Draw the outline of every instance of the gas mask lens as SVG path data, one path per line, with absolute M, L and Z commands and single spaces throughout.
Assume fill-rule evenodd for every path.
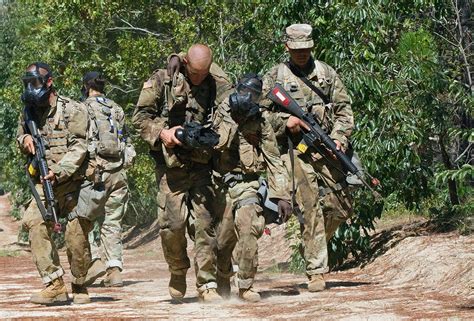
M 28 88 L 37 89 L 42 88 L 45 82 L 45 78 L 32 75 L 26 75 L 26 76 L 22 78 L 23 84 L 24 84 L 24 88 Z

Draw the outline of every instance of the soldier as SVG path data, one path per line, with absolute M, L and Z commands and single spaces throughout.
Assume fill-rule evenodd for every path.
M 309 279 L 308 289 L 312 292 L 324 290 L 325 286 L 323 274 L 327 272 L 327 242 L 340 223 L 346 220 L 352 212 L 351 200 L 340 163 L 334 159 L 330 159 L 311 150 L 304 153 L 293 147 L 301 140 L 300 132 L 306 125 L 299 119 L 284 113 L 273 113 L 271 121 L 279 140 L 282 156 L 289 171 L 294 172 L 297 187 L 295 196 L 301 211 L 304 215 L 304 229 L 303 233 L 304 255 L 306 263 L 306 273 Z M 334 69 L 323 62 L 313 59 L 311 52 L 314 45 L 311 35 L 312 27 L 306 24 L 295 24 L 286 28 L 286 47 L 291 59 L 274 67 L 264 77 L 264 92 L 268 92 L 276 83 L 280 83 L 305 111 L 311 112 L 341 150 L 345 151 L 349 146 L 349 137 L 353 128 L 353 116 L 348 95 L 342 82 Z M 304 78 L 313 85 L 317 87 L 316 91 L 306 84 Z M 291 167 L 290 154 L 294 154 L 294 168 Z
M 39 176 L 33 177 L 31 182 L 33 195 L 37 201 L 29 204 L 22 219 L 22 225 L 28 231 L 32 255 L 43 282 L 46 286 L 41 292 L 33 294 L 30 301 L 34 303 L 43 304 L 68 301 L 68 295 L 63 279 L 64 272 L 60 264 L 58 253 L 51 236 L 53 227 L 50 221 L 44 221 L 41 212 L 45 210 L 43 205 L 45 198 L 40 180 L 50 180 L 59 205 L 60 216 L 67 216 L 68 220 L 65 236 L 67 255 L 73 277 L 72 286 L 73 300 L 74 304 L 89 303 L 90 299 L 84 281 L 91 258 L 88 237 L 92 224 L 84 211 L 84 204 L 95 198 L 95 192 L 91 187 L 92 183 L 83 179 L 88 164 L 86 160 L 87 150 L 86 138 L 88 122 L 86 106 L 57 94 L 53 84 L 51 68 L 45 63 L 36 62 L 28 66 L 23 77 L 24 89 L 22 100 L 29 110 L 29 116 L 34 120 L 44 140 L 49 171 L 47 175 L 41 178 Z M 22 152 L 31 156 L 36 152 L 32 136 L 25 124 L 24 116 L 21 116 L 18 130 L 17 141 Z
M 165 165 L 163 173 L 157 173 L 157 177 L 161 176 L 159 183 L 159 195 L 158 206 L 164 210 L 159 212 L 158 218 L 164 254 L 171 274 L 168 291 L 173 299 L 182 299 L 186 291 L 186 274 L 190 264 L 186 249 L 187 244 L 185 234 L 187 219 L 186 205 L 195 219 L 195 267 L 197 288 L 200 300 L 210 302 L 221 299 L 216 290 L 215 219 L 210 213 L 213 197 L 210 160 L 211 150 L 186 149 L 182 142 L 176 137 L 176 131 L 186 123 L 195 123 L 203 125 L 210 119 L 213 109 L 223 101 L 231 87 L 225 77 L 209 73 L 212 61 L 212 51 L 205 45 L 195 43 L 188 51 L 184 60 L 184 71 L 170 76 L 167 71 L 162 69 L 155 71 L 149 80 L 144 83 L 133 117 L 133 123 L 139 129 L 141 136 L 150 146 L 151 152 L 159 165 Z
M 99 277 L 105 274 L 105 268 L 107 275 L 104 281 L 105 286 L 119 287 L 123 285 L 121 273 L 123 267 L 122 227 L 121 222 L 126 210 L 129 197 L 128 192 L 126 168 L 130 167 L 135 153 L 133 146 L 127 139 L 126 134 L 125 119 L 123 109 L 113 101 L 104 96 L 105 79 L 99 72 L 94 71 L 84 74 L 82 91 L 89 114 L 90 123 L 89 132 L 88 153 L 91 165 L 87 174 L 104 193 L 103 198 L 97 208 L 89 207 L 88 212 L 97 212 L 92 215 L 103 217 L 105 211 L 105 216 L 100 225 L 100 244 L 97 244 L 93 231 L 88 235 L 91 245 L 92 263 L 87 273 L 86 284 L 91 284 Z M 101 257 L 105 257 L 106 265 L 102 262 Z
M 247 301 L 256 302 L 260 300 L 260 294 L 253 289 L 253 284 L 258 264 L 258 248 L 257 241 L 263 233 L 265 222 L 258 192 L 260 185 L 259 178 L 266 170 L 269 188 L 269 197 L 273 199 L 278 203 L 279 211 L 286 219 L 291 214 L 290 195 L 287 188 L 288 184 L 288 176 L 280 156 L 275 136 L 270 123 L 261 115 L 258 103 L 262 90 L 262 81 L 256 74 L 246 74 L 239 82 L 236 93 L 232 94 L 229 99 L 219 106 L 213 123 L 220 136 L 220 142 L 216 149 L 220 150 L 215 159 L 215 179 L 217 186 L 218 200 L 227 200 L 221 209 L 215 208 L 217 212 L 224 213 L 218 236 L 218 291 L 224 296 L 228 296 L 230 291 L 230 283 L 229 279 L 232 273 L 232 253 L 235 246 L 234 259 L 238 267 L 237 278 L 240 298 Z

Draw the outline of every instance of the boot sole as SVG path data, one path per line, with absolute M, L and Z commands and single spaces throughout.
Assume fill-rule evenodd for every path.
M 67 294 L 68 293 L 64 293 L 50 299 L 45 298 L 44 300 L 40 299 L 37 300 L 31 299 L 30 300 L 31 303 L 40 304 L 50 304 L 60 302 L 66 302 L 70 299 L 69 298 Z

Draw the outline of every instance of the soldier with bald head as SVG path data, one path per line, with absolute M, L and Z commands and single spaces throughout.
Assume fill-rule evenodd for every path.
M 213 110 L 229 95 L 231 86 L 223 72 L 210 72 L 212 63 L 212 52 L 206 45 L 196 44 L 190 47 L 183 59 L 184 67 L 175 72 L 162 69 L 156 70 L 144 84 L 133 117 L 133 122 L 142 137 L 149 145 L 151 154 L 156 161 L 156 174 L 159 191 L 157 199 L 158 205 L 158 218 L 163 250 L 170 272 L 169 293 L 172 298 L 179 300 L 184 297 L 186 290 L 186 274 L 191 265 L 187 253 L 186 228 L 188 224 L 188 212 L 194 219 L 195 264 L 196 284 L 200 300 L 207 302 L 213 302 L 221 299 L 216 290 L 216 254 L 215 225 L 217 220 L 210 212 L 213 198 L 212 173 L 210 162 L 213 148 L 192 148 L 178 138 L 177 131 L 190 124 L 206 127 L 210 125 Z

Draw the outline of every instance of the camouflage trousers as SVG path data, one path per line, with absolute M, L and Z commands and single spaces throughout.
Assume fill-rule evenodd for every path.
M 113 171 L 107 171 L 102 174 L 102 179 L 104 186 L 104 191 L 103 198 L 100 204 L 100 211 L 106 215 L 99 215 L 98 223 L 99 229 L 89 232 L 89 239 L 91 246 L 92 261 L 103 258 L 105 260 L 107 268 L 116 267 L 123 269 L 122 223 L 123 217 L 126 211 L 129 197 L 128 191 L 126 170 L 121 169 Z
M 216 206 L 215 211 L 222 214 L 222 219 L 219 225 L 217 237 L 218 250 L 217 261 L 217 270 L 219 275 L 225 278 L 229 278 L 232 274 L 232 257 L 238 268 L 237 276 L 238 282 L 238 287 L 242 289 L 247 289 L 252 286 L 257 271 L 258 263 L 258 239 L 262 236 L 265 225 L 265 221 L 263 215 L 263 210 L 259 204 L 259 200 L 257 192 L 260 185 L 257 179 L 253 181 L 243 181 L 237 182 L 233 187 L 227 187 L 222 184 L 216 185 Z
M 206 165 L 195 164 L 189 168 L 168 168 L 162 176 L 158 171 L 156 175 L 161 177 L 159 182 L 158 203 L 159 212 L 158 222 L 164 255 L 171 273 L 177 275 L 185 275 L 190 267 L 190 262 L 187 252 L 186 228 L 188 224 L 188 212 L 194 219 L 194 225 L 195 258 L 194 262 L 196 275 L 196 285 L 199 291 L 217 287 L 216 280 L 216 239 L 215 230 L 216 220 L 210 211 L 214 197 L 210 168 Z
M 306 265 L 306 272 L 307 276 L 324 273 L 328 273 L 328 256 L 323 213 L 319 202 L 318 177 L 318 173 L 311 163 L 305 159 L 305 155 L 301 155 L 295 149 L 294 166 L 294 173 L 296 189 L 296 202 L 303 215 L 304 221 L 304 228 L 302 233 L 303 243 L 303 252 Z M 290 175 L 290 185 L 292 172 L 290 158 L 289 154 L 283 154 L 282 159 Z
M 340 163 L 337 161 L 330 162 L 323 158 L 313 163 L 313 166 L 317 174 L 317 179 L 320 192 L 320 203 L 323 213 L 325 224 L 325 228 L 326 240 L 329 242 L 335 232 L 342 223 L 352 216 L 353 212 L 353 200 L 349 188 L 346 183 Z
M 51 237 L 53 232 L 53 226 L 52 222 L 45 222 L 34 198 L 28 206 L 22 220 L 22 225 L 29 233 L 29 240 L 34 262 L 41 277 L 44 284 L 47 284 L 63 275 L 64 271 L 61 266 L 58 253 L 54 243 Z M 91 221 L 86 218 L 77 216 L 68 220 L 65 235 L 65 241 L 67 249 L 67 256 L 73 277 L 73 283 L 81 285 L 84 281 L 91 259 L 90 249 L 88 239 L 88 234 L 92 227 Z M 69 213 L 76 210 L 81 189 L 89 184 L 81 184 L 77 182 L 66 182 L 55 188 L 54 191 L 59 204 L 59 212 L 61 216 L 65 216 Z M 41 199 L 44 203 L 44 195 L 42 185 L 36 184 L 36 189 Z

